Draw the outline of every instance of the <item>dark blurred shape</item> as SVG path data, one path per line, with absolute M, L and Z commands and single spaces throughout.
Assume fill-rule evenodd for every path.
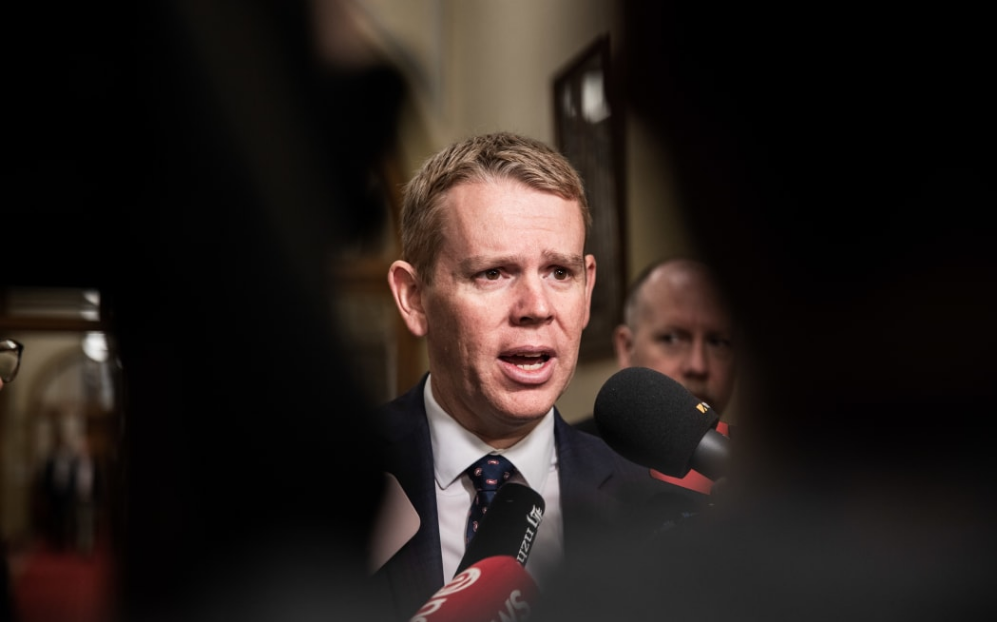
M 726 5 L 637 1 L 621 3 L 624 39 L 619 60 L 630 107 L 670 156 L 690 229 L 720 275 L 747 332 L 746 385 L 729 481 L 714 509 L 660 537 L 654 546 L 635 547 L 607 537 L 588 564 L 573 566 L 539 618 L 549 620 L 985 620 L 997 615 L 991 588 L 997 569 L 992 444 L 997 342 L 997 263 L 989 207 L 995 202 L 991 156 L 994 101 L 987 83 L 992 47 L 982 11 L 964 3 L 898 10 L 879 3 L 792 6 L 774 3 Z
M 120 617 L 124 620 L 193 619 L 293 620 L 327 618 L 379 619 L 377 601 L 366 592 L 366 536 L 384 479 L 355 456 L 368 458 L 366 404 L 330 309 L 337 292 L 329 262 L 337 248 L 374 235 L 384 218 L 373 210 L 368 181 L 393 140 L 406 87 L 398 72 L 386 64 L 346 69 L 324 65 L 314 53 L 308 1 L 199 2 L 152 2 L 87 6 L 67 2 L 17 8 L 14 48 L 33 51 L 15 70 L 14 171 L 6 190 L 23 201 L 1 226 L 19 237 L 7 267 L 13 284 L 95 286 L 106 296 L 126 382 L 124 451 L 126 500 L 113 527 L 120 533 Z
M 653 7 L 629 1 L 624 12 L 629 33 L 626 66 L 632 111 L 652 126 L 674 157 L 680 189 L 694 234 L 704 244 L 752 329 L 750 335 L 764 390 L 753 420 L 753 429 L 764 429 L 766 449 L 797 453 L 800 434 L 828 448 L 832 455 L 807 454 L 807 465 L 837 472 L 839 442 L 861 451 L 850 459 L 883 462 L 884 450 L 907 466 L 959 471 L 976 459 L 960 426 L 941 424 L 961 399 L 974 404 L 993 393 L 997 333 L 993 327 L 995 259 L 991 225 L 982 206 L 995 204 L 993 178 L 982 148 L 993 137 L 992 96 L 980 77 L 989 45 L 974 11 L 948 7 L 943 11 L 911 10 L 899 16 L 884 6 L 841 7 L 832 13 L 813 8 L 793 14 L 794 28 L 780 26 L 781 5 L 729 7 L 722 18 L 690 3 L 665 2 Z M 935 424 L 914 423 L 917 410 Z

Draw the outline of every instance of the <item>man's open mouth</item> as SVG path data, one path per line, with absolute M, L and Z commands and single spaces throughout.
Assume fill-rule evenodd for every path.
M 501 356 L 500 359 L 506 362 L 513 364 L 526 371 L 532 371 L 541 369 L 546 362 L 550 359 L 550 355 L 545 353 L 529 353 L 527 354 L 518 354 Z

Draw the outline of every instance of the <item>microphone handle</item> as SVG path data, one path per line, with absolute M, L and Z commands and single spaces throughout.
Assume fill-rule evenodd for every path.
M 690 460 L 690 467 L 713 481 L 723 476 L 727 467 L 729 438 L 712 429 L 707 431 L 696 448 Z

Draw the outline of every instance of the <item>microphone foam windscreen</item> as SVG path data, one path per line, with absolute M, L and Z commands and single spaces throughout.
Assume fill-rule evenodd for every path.
M 608 379 L 598 394 L 595 402 L 593 416 L 600 435 L 618 453 L 634 462 L 673 477 L 683 477 L 688 473 L 692 456 L 706 432 L 715 427 L 720 419 L 713 409 L 696 397 L 676 381 L 657 371 L 642 366 L 621 369 Z

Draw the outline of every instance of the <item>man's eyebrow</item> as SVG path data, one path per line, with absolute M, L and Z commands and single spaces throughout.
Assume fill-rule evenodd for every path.
M 465 258 L 458 263 L 458 271 L 462 273 L 475 273 L 486 268 L 494 266 L 506 265 L 516 261 L 517 255 L 494 256 L 486 255 L 473 255 Z
M 543 254 L 547 263 L 556 264 L 571 268 L 577 271 L 583 271 L 585 264 L 583 255 L 573 254 L 567 254 L 550 251 L 545 251 Z
M 458 270 L 464 273 L 473 273 L 494 266 L 501 266 L 520 263 L 525 261 L 522 255 L 472 255 L 458 262 Z M 544 264 L 557 264 L 579 271 L 584 270 L 584 259 L 582 255 L 560 253 L 553 251 L 543 251 Z

